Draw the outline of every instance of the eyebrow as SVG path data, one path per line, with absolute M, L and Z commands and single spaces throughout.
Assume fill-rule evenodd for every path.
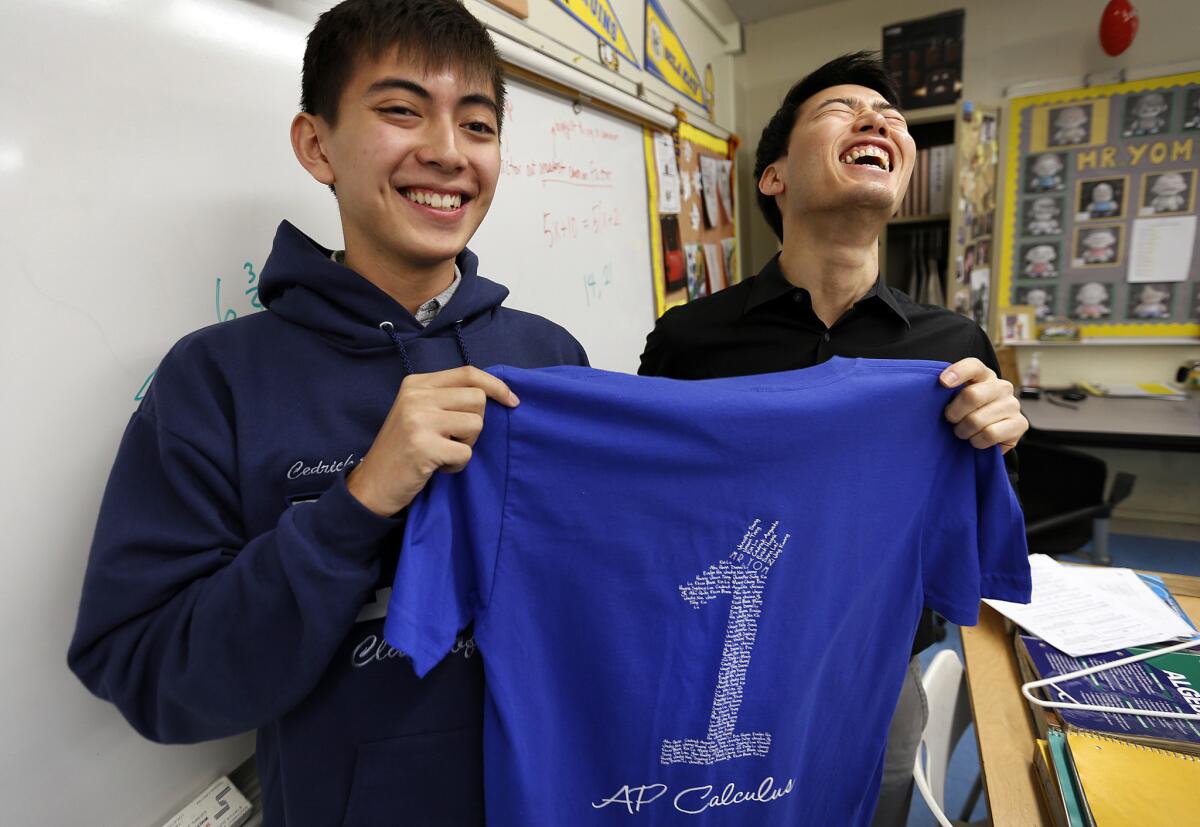
M 823 101 L 818 107 L 817 112 L 830 105 L 837 104 L 844 105 L 852 109 L 857 109 L 861 107 L 863 103 L 862 99 L 854 98 L 833 98 Z M 893 110 L 898 113 L 902 114 L 898 107 L 881 98 L 871 102 L 870 107 L 875 111 L 880 112 L 886 110 Z
M 427 101 L 432 101 L 433 97 L 427 89 L 414 81 L 397 77 L 387 77 L 375 81 L 366 91 L 367 96 L 383 91 L 396 89 L 408 91 Z M 499 108 L 494 99 L 490 96 L 483 93 L 473 93 L 464 96 L 457 101 L 459 106 L 481 105 L 490 108 L 494 113 L 499 114 Z

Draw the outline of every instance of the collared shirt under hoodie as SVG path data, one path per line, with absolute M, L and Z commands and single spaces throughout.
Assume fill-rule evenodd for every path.
M 999 374 L 998 360 L 987 336 L 977 324 L 942 307 L 918 304 L 902 292 L 886 286 L 882 278 L 829 328 L 814 313 L 809 292 L 786 281 L 776 254 L 757 275 L 710 296 L 666 311 L 649 335 L 641 359 L 640 374 L 681 379 L 706 379 L 796 370 L 824 363 L 834 356 L 955 362 L 973 356 Z M 912 652 L 922 651 L 936 640 L 931 614 L 927 609 L 920 617 Z
M 414 315 L 417 322 L 423 326 L 427 326 L 448 303 L 456 291 L 462 279 L 461 272 L 456 263 L 454 270 L 454 276 L 449 286 L 437 295 L 421 304 Z M 345 250 L 333 251 L 331 259 L 339 264 L 345 265 Z
M 362 276 L 331 259 L 331 252 L 283 221 L 261 274 L 259 297 L 268 310 L 191 332 L 170 349 L 125 431 L 100 509 L 68 664 L 90 691 L 109 701 L 147 738 L 169 744 L 209 740 L 257 729 L 256 757 L 263 789 L 265 825 L 414 823 L 468 825 L 482 823 L 482 668 L 468 639 L 423 682 L 413 676 L 405 654 L 383 643 L 382 610 L 395 568 L 406 514 L 382 518 L 363 507 L 347 490 L 346 475 L 362 460 L 387 415 L 405 376 L 463 366 L 587 364 L 582 348 L 566 331 L 546 319 L 502 306 L 508 289 L 479 275 L 477 256 L 464 249 L 455 260 L 462 280 L 443 308 L 427 325 Z

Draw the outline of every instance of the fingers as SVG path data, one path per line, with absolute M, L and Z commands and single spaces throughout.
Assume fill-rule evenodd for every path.
M 442 410 L 470 413 L 482 416 L 486 407 L 487 395 L 482 389 L 473 387 L 422 387 L 417 385 L 403 387 L 398 401 L 405 409 L 415 411 Z
M 1019 413 L 1020 405 L 1014 393 L 1014 389 L 1011 383 L 1003 379 L 993 378 L 989 380 L 968 384 L 959 391 L 947 406 L 945 410 L 946 419 L 956 425 L 973 412 L 992 403 L 1001 401 L 1009 403 L 1010 413 Z
M 1022 415 L 995 423 L 977 433 L 969 439 L 970 444 L 977 449 L 986 449 L 998 445 L 1002 446 L 1002 453 L 1006 453 L 1014 447 L 1028 428 L 1028 424 Z
M 995 378 L 995 373 L 977 358 L 970 357 L 952 364 L 943 371 L 939 378 L 945 387 L 957 387 L 963 384 L 984 381 Z
M 479 414 L 454 411 L 444 411 L 432 424 L 437 428 L 437 432 L 442 438 L 455 441 L 470 446 L 474 444 L 482 430 L 483 424 L 483 417 Z
M 458 472 L 470 461 L 473 448 L 483 428 L 486 405 L 489 398 L 510 408 L 520 403 L 504 382 L 476 368 L 465 367 L 435 373 L 410 375 L 404 379 L 391 409 L 366 456 L 346 480 L 350 492 L 370 510 L 385 516 L 397 513 L 410 503 L 436 471 Z
M 502 380 L 473 366 L 464 366 L 459 368 L 424 374 L 413 374 L 405 379 L 403 385 L 431 388 L 476 388 L 483 391 L 486 397 L 509 407 L 515 407 L 520 401 Z
M 988 404 L 972 412 L 955 425 L 954 432 L 958 438 L 970 441 L 975 448 L 989 448 L 995 445 L 1005 445 L 1011 448 L 1028 429 L 1028 421 L 1005 400 L 999 400 Z

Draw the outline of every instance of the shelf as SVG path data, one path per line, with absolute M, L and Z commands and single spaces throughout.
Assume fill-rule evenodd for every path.
M 956 119 L 958 104 L 956 103 L 939 106 L 917 109 L 904 110 L 904 114 L 907 124 L 916 125 L 946 121 Z
M 1193 346 L 1200 347 L 1200 338 L 1180 337 L 1148 337 L 1144 338 L 1126 337 L 1095 337 L 1072 341 L 1019 341 L 1003 343 L 1003 346 L 1009 346 L 1019 348 L 1046 348 L 1090 346 L 1145 346 L 1149 345 L 1170 346 Z
M 888 226 L 924 223 L 948 222 L 950 219 L 950 213 L 940 213 L 938 214 L 898 217 L 888 221 Z

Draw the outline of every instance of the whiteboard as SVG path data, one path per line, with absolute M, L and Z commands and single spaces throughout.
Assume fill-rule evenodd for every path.
M 655 316 L 650 246 L 648 199 L 642 128 L 602 111 L 584 109 L 576 115 L 571 104 L 556 94 L 510 82 L 509 107 L 505 117 L 501 177 L 491 211 L 469 245 L 480 257 L 480 272 L 510 287 L 508 305 L 543 315 L 565 326 L 584 346 L 594 367 L 634 372 Z
M 142 740 L 108 704 L 92 698 L 64 665 L 89 545 L 103 487 L 124 426 L 159 359 L 179 337 L 196 328 L 254 311 L 256 280 L 278 222 L 285 217 L 330 248 L 341 245 L 334 197 L 301 169 L 289 149 L 288 128 L 296 107 L 306 22 L 239 0 L 4 0 L 0 5 L 0 238 L 4 294 L 0 304 L 0 424 L 4 437 L 0 510 L 4 573 L 0 580 L 0 640 L 5 680 L 0 683 L 0 794 L 6 824 L 156 825 L 252 751 L 250 736 L 194 746 L 160 746 Z M 503 155 L 512 166 L 535 163 L 535 175 L 505 173 L 485 230 L 473 242 L 487 275 L 513 288 L 508 305 L 541 313 L 571 329 L 602 367 L 631 370 L 652 320 L 644 167 L 639 129 L 605 114 L 574 113 L 568 101 L 516 86 Z M 575 219 L 578 233 L 551 246 L 543 229 L 542 212 Z M 602 188 L 550 183 L 538 169 L 585 169 Z M 582 222 L 597 203 L 610 219 L 591 236 Z

